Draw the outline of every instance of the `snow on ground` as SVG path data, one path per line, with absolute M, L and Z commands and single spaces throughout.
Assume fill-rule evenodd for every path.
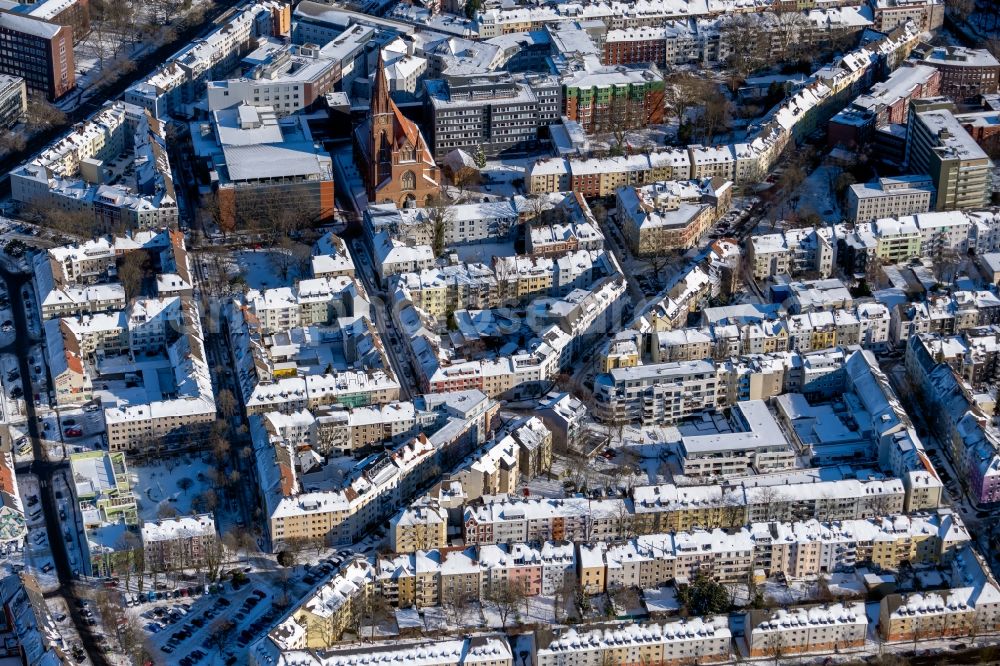
M 59 633 L 63 640 L 66 647 L 71 649 L 72 647 L 81 645 L 81 639 L 70 616 L 69 607 L 65 599 L 59 596 L 53 596 L 45 598 L 45 602 L 57 625 Z M 78 664 L 90 664 L 89 660 L 85 658 L 83 661 L 74 661 Z
M 128 615 L 137 617 L 149 633 L 148 641 L 156 664 L 175 664 L 197 648 L 208 655 L 201 664 L 211 666 L 224 663 L 228 655 L 235 655 L 240 663 L 245 663 L 247 654 L 246 645 L 268 630 L 281 615 L 283 608 L 298 602 L 316 586 L 304 583 L 304 569 L 298 566 L 290 569 L 278 568 L 270 571 L 249 573 L 249 583 L 234 590 L 230 582 L 224 583 L 221 594 L 214 594 L 149 602 L 127 608 Z M 237 625 L 229 634 L 221 651 L 209 640 L 214 625 L 224 619 L 230 620 Z M 173 621 L 168 618 L 156 618 L 151 612 L 158 607 L 168 609 L 182 604 L 186 611 L 180 620 Z M 193 634 L 180 642 L 168 653 L 162 649 L 181 628 L 191 629 Z M 242 562 L 233 562 L 222 566 L 223 571 L 242 566 Z M 251 641 L 241 641 L 241 632 L 248 632 Z M 194 622 L 203 619 L 203 626 L 197 627 Z M 248 600 L 261 598 L 255 605 Z M 230 603 L 220 602 L 219 598 L 223 598 Z
M 803 182 L 794 194 L 799 196 L 798 206 L 794 209 L 800 214 L 815 212 L 826 222 L 841 222 L 842 216 L 835 192 L 835 184 L 837 177 L 844 171 L 839 166 L 824 164 L 815 169 Z M 793 210 L 789 205 L 788 210 Z
M 490 264 L 493 257 L 510 257 L 516 254 L 513 242 L 498 242 L 496 243 L 480 243 L 455 246 L 450 249 L 458 255 L 460 261 L 468 263 L 483 263 Z
M 331 151 L 335 170 L 335 184 L 340 197 L 350 200 L 355 212 L 359 214 L 367 208 L 367 198 L 365 190 L 364 180 L 358 170 L 354 160 L 353 149 L 349 143 Z
M 523 624 L 555 624 L 554 607 L 554 597 L 542 596 L 527 597 L 524 603 L 519 604 L 516 610 L 512 611 L 506 618 L 508 627 Z M 501 618 L 501 614 L 495 604 L 488 601 L 484 601 L 479 605 L 483 619 L 483 625 L 493 629 L 502 629 L 504 624 Z
M 37 577 L 42 590 L 47 592 L 59 587 L 52 561 L 52 555 L 49 543 L 40 499 L 29 505 L 33 497 L 39 497 L 39 487 L 37 477 L 32 474 L 18 474 L 17 479 L 19 491 L 26 513 L 28 532 L 24 551 L 9 559 L 9 565 L 23 564 Z
M 187 455 L 177 458 L 166 458 L 158 465 L 143 465 L 129 464 L 129 470 L 133 484 L 133 491 L 137 499 L 139 518 L 143 521 L 157 520 L 161 506 L 173 508 L 179 515 L 187 515 L 191 513 L 192 501 L 205 490 L 212 487 L 208 474 L 212 466 L 198 456 Z M 191 487 L 185 491 L 178 484 L 183 479 L 191 480 Z
M 287 255 L 287 251 L 281 250 L 244 250 L 236 252 L 231 259 L 235 264 L 249 287 L 253 289 L 268 289 L 292 284 L 301 277 L 297 262 L 293 261 L 288 266 L 289 260 L 279 255 Z

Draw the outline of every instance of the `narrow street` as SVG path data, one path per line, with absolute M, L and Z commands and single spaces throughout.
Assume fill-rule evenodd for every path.
M 83 648 L 91 662 L 96 666 L 106 666 L 110 663 L 96 646 L 97 632 L 84 621 L 77 603 L 74 578 L 62 532 L 53 486 L 54 473 L 68 471 L 68 462 L 53 463 L 46 460 L 39 430 L 28 358 L 31 345 L 37 341 L 30 335 L 21 289 L 29 283 L 27 276 L 10 272 L 0 265 L 0 277 L 7 285 L 16 333 L 15 342 L 0 350 L 16 354 L 24 387 L 24 399 L 28 433 L 32 443 L 34 461 L 29 465 L 27 470 L 39 479 L 40 499 L 46 524 L 46 530 L 55 568 L 60 585 L 56 591 L 45 596 L 62 596 L 67 602 L 71 619 L 81 639 Z
M 356 272 L 361 278 L 365 288 L 372 302 L 372 317 L 381 338 L 393 371 L 400 385 L 401 394 L 400 398 L 404 400 L 412 400 L 414 396 L 421 393 L 420 387 L 416 385 L 415 380 L 411 381 L 407 373 L 410 369 L 408 359 L 398 357 L 398 344 L 402 339 L 388 313 L 392 305 L 382 299 L 381 291 L 376 288 L 373 261 L 360 240 L 356 240 L 349 246 L 355 261 Z M 393 336 L 389 335 L 391 329 Z

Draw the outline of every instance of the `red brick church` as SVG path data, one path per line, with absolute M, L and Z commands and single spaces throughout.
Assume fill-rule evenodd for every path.
M 358 164 L 364 175 L 367 198 L 370 203 L 394 203 L 399 207 L 422 206 L 440 193 L 440 172 L 418 127 L 403 115 L 391 98 L 382 58 L 380 52 L 368 118 L 355 129 L 355 150 Z

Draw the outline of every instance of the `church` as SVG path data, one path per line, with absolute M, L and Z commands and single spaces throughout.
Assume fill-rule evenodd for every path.
M 380 52 L 368 118 L 355 129 L 354 139 L 357 162 L 364 176 L 368 202 L 377 204 L 394 203 L 399 207 L 423 206 L 440 193 L 440 171 L 417 125 L 403 115 L 391 98 L 383 61 Z

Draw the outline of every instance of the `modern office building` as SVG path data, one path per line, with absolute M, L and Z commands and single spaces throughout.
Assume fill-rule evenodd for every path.
M 435 158 L 439 160 L 452 150 L 460 149 L 473 153 L 481 146 L 486 155 L 494 156 L 509 150 L 522 150 L 536 145 L 546 126 L 560 122 L 562 99 L 561 85 L 556 77 L 544 75 L 513 76 L 505 71 L 452 76 L 426 82 L 427 100 L 431 130 L 431 142 Z
M 73 29 L 67 26 L 62 26 L 29 16 L 0 10 L 0 73 L 24 77 L 29 90 L 42 95 L 51 100 L 59 99 L 75 87 L 75 65 L 73 47 Z

